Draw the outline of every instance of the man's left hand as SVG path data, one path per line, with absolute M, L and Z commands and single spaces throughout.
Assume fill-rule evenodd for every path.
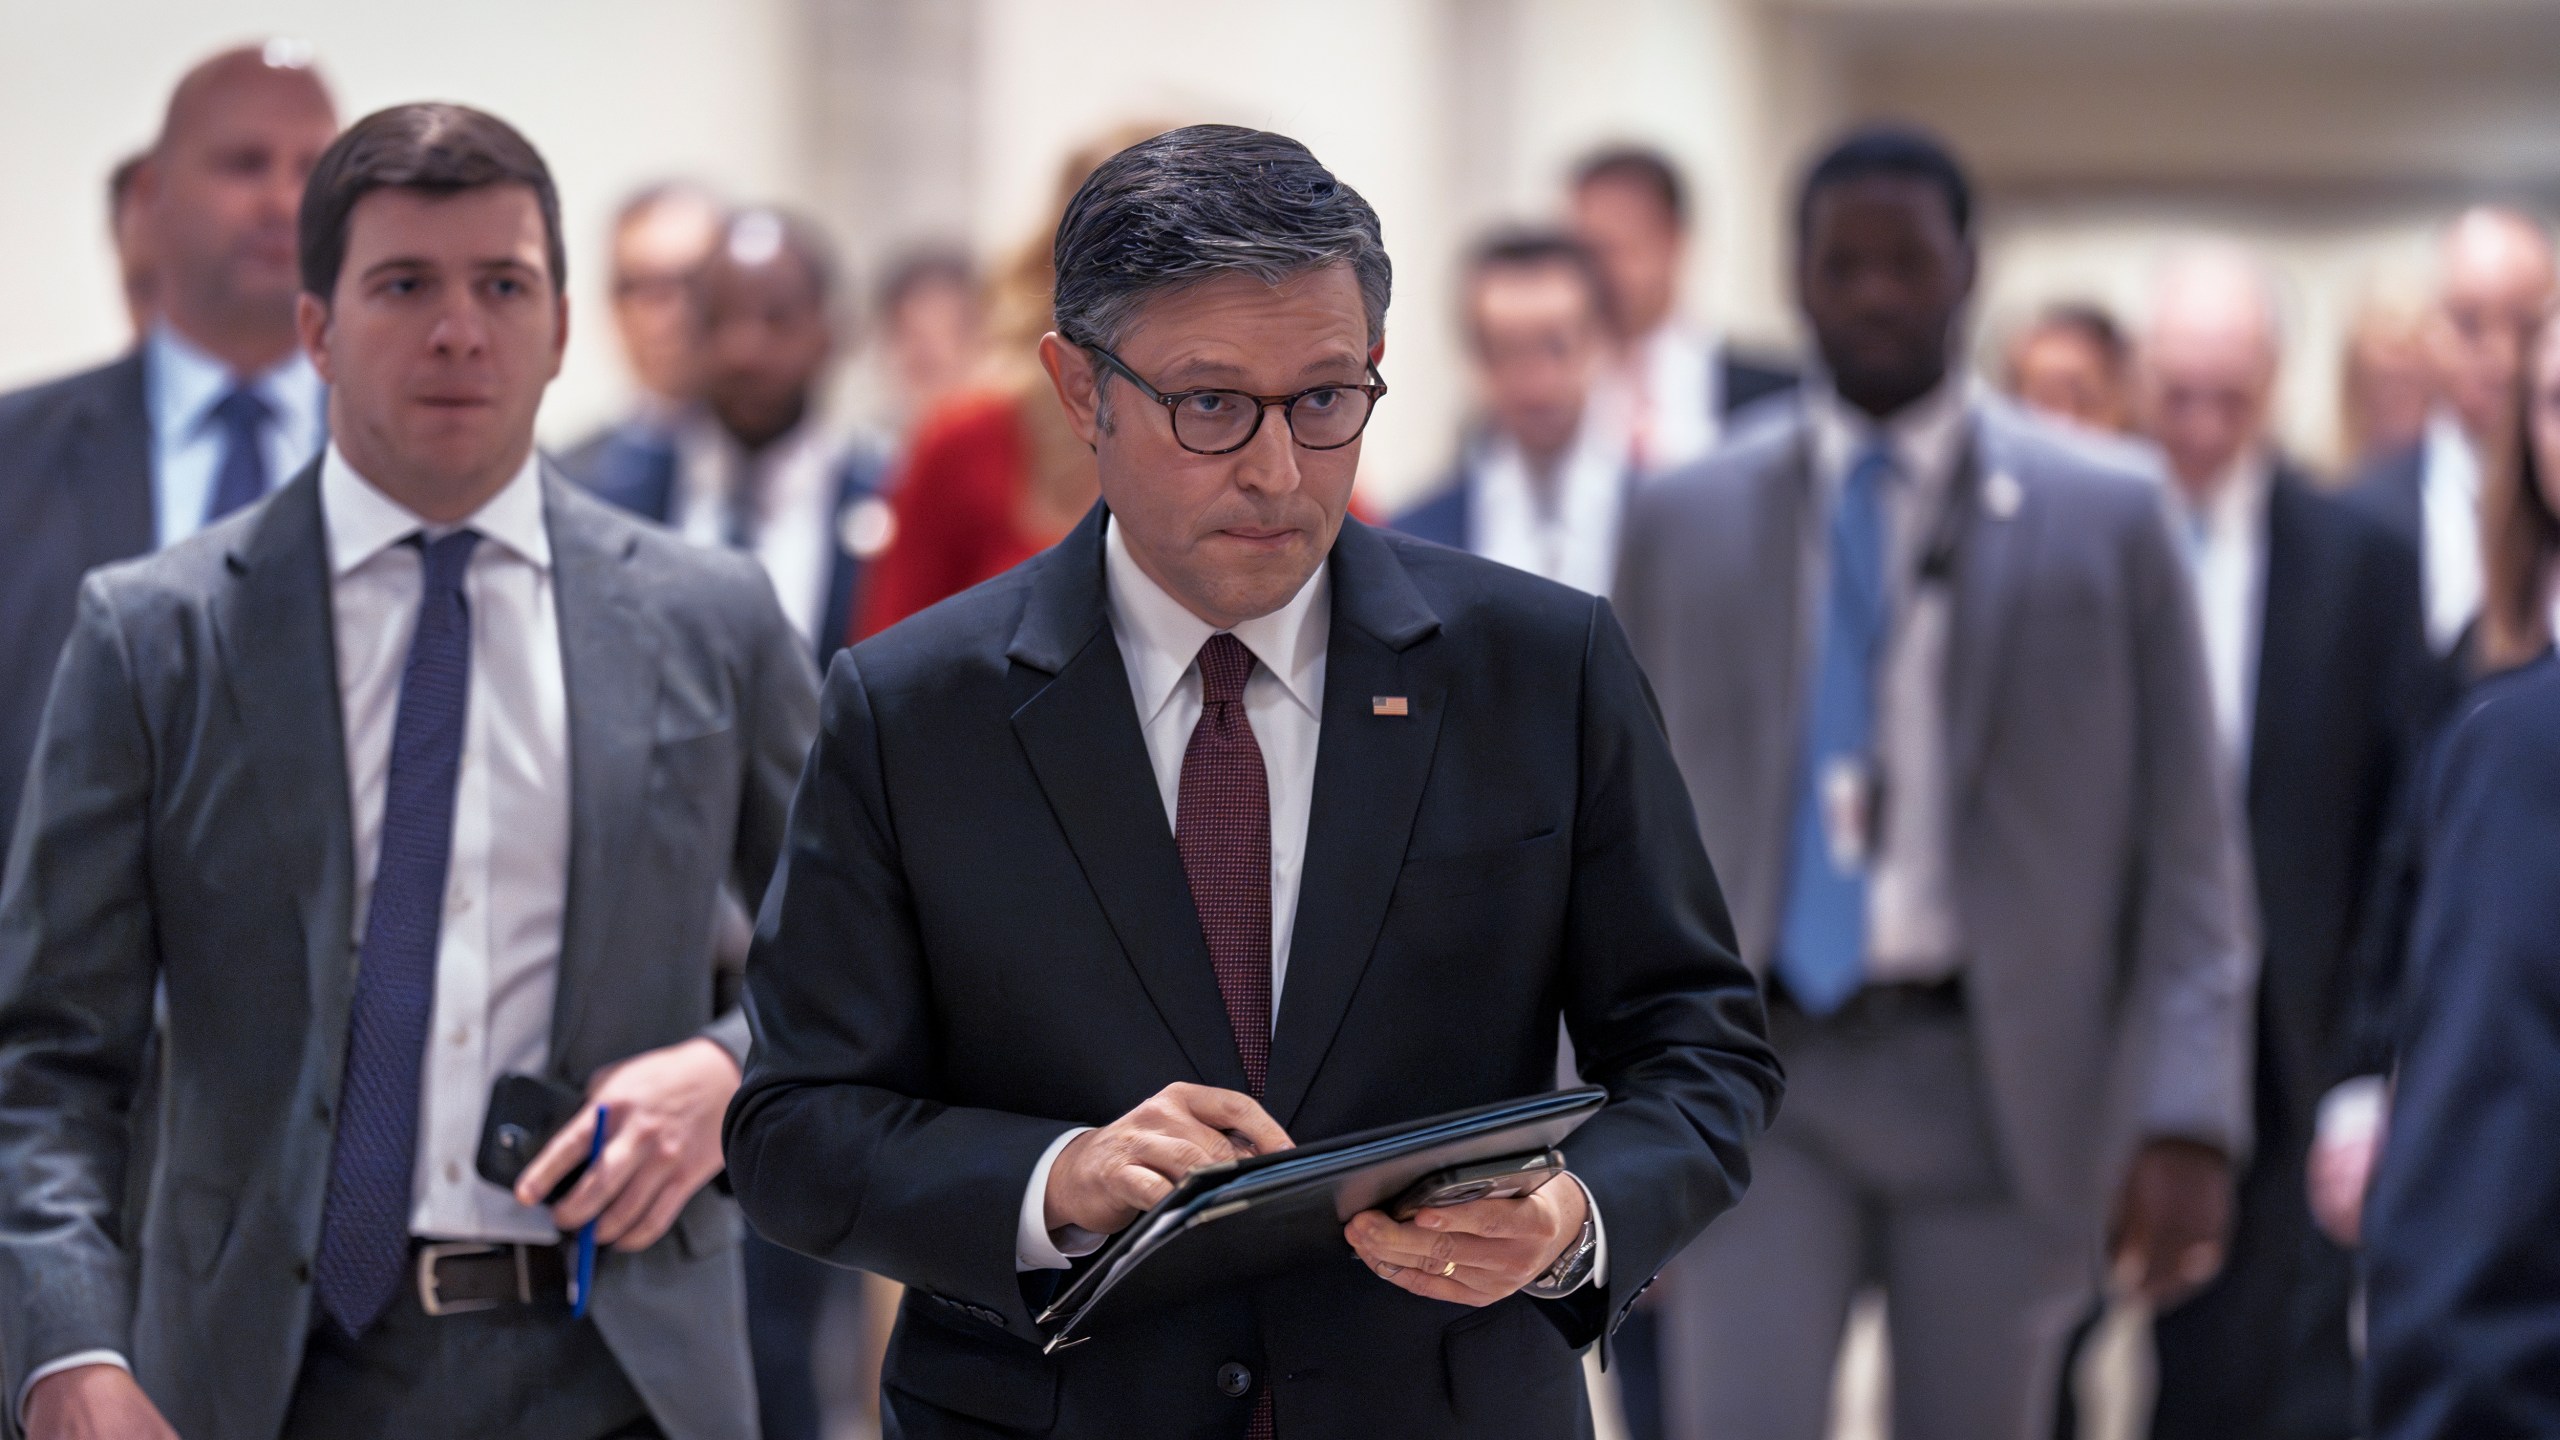
M 664 1236 L 687 1201 L 725 1167 L 720 1131 L 725 1111 L 742 1078 L 728 1050 L 699 1037 L 607 1066 L 594 1075 L 579 1116 L 555 1135 L 520 1178 L 514 1193 L 519 1204 L 535 1205 L 589 1153 L 598 1106 L 609 1110 L 607 1142 L 599 1160 L 553 1208 L 553 1221 L 567 1232 L 597 1220 L 597 1242 L 627 1251 L 643 1250 Z
M 1549 1182 L 1525 1197 L 1479 1200 L 1452 1207 L 1419 1211 L 1411 1222 L 1397 1222 L 1377 1209 L 1357 1214 L 1345 1228 L 1346 1238 L 1372 1271 L 1409 1292 L 1429 1298 L 1480 1307 L 1502 1300 L 1538 1278 L 1578 1239 L 1589 1208 L 1582 1185 L 1568 1176 Z
M 2147 1141 L 2136 1157 L 2124 1187 L 2113 1231 L 2114 1274 L 2119 1287 L 2139 1296 L 2157 1310 L 2166 1310 L 2202 1289 L 2221 1271 L 2231 1223 L 2233 1180 L 2229 1158 L 2219 1150 L 2199 1142 L 2167 1138 Z

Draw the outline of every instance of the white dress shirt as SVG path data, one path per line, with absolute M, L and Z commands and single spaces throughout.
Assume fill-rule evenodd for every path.
M 482 533 L 464 578 L 472 625 L 471 675 L 431 1021 L 423 1069 L 410 1231 L 436 1239 L 548 1244 L 560 1238 L 546 1210 L 517 1206 L 509 1191 L 480 1180 L 473 1162 L 491 1085 L 504 1072 L 541 1073 L 548 1057 L 570 844 L 567 704 L 537 463 L 530 455 L 514 479 L 463 525 Z M 422 598 L 421 554 L 403 540 L 463 527 L 430 526 L 357 474 L 333 445 L 326 451 L 320 481 L 349 784 L 355 876 L 352 938 L 360 945 L 379 854 L 391 747 L 402 675 Z M 34 1384 L 58 1372 L 96 1363 L 131 1369 L 118 1351 L 70 1354 L 33 1369 L 17 1394 L 19 1415 Z
M 2421 564 L 2430 647 L 2439 655 L 2450 652 L 2479 610 L 2484 590 L 2479 540 L 2480 463 L 2474 447 L 2450 412 L 2440 409 L 2430 417 L 2423 442 L 2421 501 L 2423 520 Z
M 2273 477 L 2264 455 L 2254 450 L 2237 461 L 2200 507 L 2182 490 L 2175 490 L 2178 512 L 2185 522 L 2217 729 L 2234 778 L 2246 775 L 2263 623 L 2267 556 L 2266 514 Z
M 747 549 L 764 565 L 788 622 L 803 641 L 814 648 L 829 597 L 838 542 L 836 507 L 840 485 L 838 463 L 843 450 L 811 419 L 751 455 L 710 416 L 695 410 L 676 426 L 677 482 L 668 523 L 694 542 L 717 547 L 729 542 L 731 497 L 740 483 L 751 486 Z
M 1808 625 L 1819 624 L 1828 590 L 1829 517 L 1853 464 L 1881 439 L 1897 461 L 1883 497 L 1890 624 L 1875 693 L 1874 756 L 1886 796 L 1869 873 L 1866 979 L 1879 983 L 1923 983 L 1950 977 L 1961 964 L 1963 944 L 1952 874 L 1953 800 L 1947 751 L 1945 675 L 1953 613 L 1951 586 L 1921 582 L 1919 574 L 1966 443 L 1973 390 L 1961 376 L 1950 376 L 1938 388 L 1880 423 L 1849 405 L 1825 382 L 1807 391 L 1815 477 L 1823 502 L 1808 518 L 1804 547 Z
M 547 1064 L 567 887 L 570 797 L 568 715 L 549 545 L 536 460 L 529 457 L 514 479 L 463 525 L 482 533 L 463 582 L 471 613 L 471 673 L 428 1049 L 424 1060 L 411 1220 L 412 1233 L 435 1239 L 551 1243 L 559 1237 L 546 1209 L 518 1206 L 509 1191 L 479 1179 L 473 1158 L 492 1083 L 505 1072 L 541 1073 Z M 403 671 L 422 597 L 421 554 L 404 539 L 463 527 L 431 527 L 358 475 L 332 445 L 321 474 L 353 830 L 356 889 L 352 929 L 360 942 L 378 860 L 392 739 Z
M 1593 594 L 1609 594 L 1630 480 L 1631 452 L 1623 398 L 1606 385 L 1595 388 L 1549 487 L 1534 483 L 1527 455 L 1510 435 L 1494 433 L 1479 441 L 1468 466 L 1473 482 L 1466 547 L 1470 552 Z
M 1723 403 L 1720 341 L 1714 335 L 1675 317 L 1659 326 L 1632 348 L 1628 376 L 1632 388 L 1630 436 L 1638 462 L 1647 476 L 1663 474 L 1703 457 L 1719 439 Z
M 145 342 L 146 409 L 151 422 L 154 507 L 157 544 L 164 548 L 202 529 L 225 449 L 224 430 L 212 420 L 212 410 L 238 383 L 228 368 L 163 324 L 154 326 Z M 300 349 L 250 382 L 272 412 L 263 434 L 270 489 L 282 486 L 318 452 L 325 436 L 324 386 Z
M 1259 661 L 1245 686 L 1244 706 L 1265 766 L 1272 832 L 1272 1004 L 1275 1023 L 1288 968 L 1316 769 L 1331 613 L 1329 565 L 1323 565 L 1281 609 L 1238 625 L 1231 632 Z M 1110 619 L 1170 828 L 1178 825 L 1180 775 L 1191 737 L 1204 708 L 1197 653 L 1218 630 L 1192 613 L 1137 566 L 1115 521 L 1105 520 L 1106 581 Z M 1016 1271 L 1068 1268 L 1075 1257 L 1093 1253 L 1109 1238 L 1072 1227 L 1053 1237 L 1044 1224 L 1048 1174 L 1065 1146 L 1092 1126 L 1060 1135 L 1039 1158 L 1026 1187 L 1017 1225 Z M 1606 1246 L 1596 1201 L 1589 1205 L 1597 1243 L 1592 1279 L 1606 1280 Z

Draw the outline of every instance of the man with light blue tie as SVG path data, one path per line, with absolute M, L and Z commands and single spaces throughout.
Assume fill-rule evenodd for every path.
M 163 548 L 264 495 L 318 453 L 326 429 L 321 382 L 294 339 L 295 215 L 310 168 L 338 130 L 331 96 L 299 44 L 276 41 L 222 52 L 189 71 L 173 93 L 160 134 L 136 174 L 134 198 L 159 278 L 159 319 L 131 352 L 104 366 L 0 397 L 0 614 L 9 620 L 0 630 L 0 835 L 8 834 L 58 651 L 71 627 L 78 580 L 88 568 Z
M 778 854 L 789 793 L 815 723 L 815 676 L 758 567 L 629 518 L 551 472 L 533 448 L 534 419 L 568 333 L 557 191 L 539 153 L 501 120 L 457 105 L 405 105 L 362 119 L 320 157 L 300 210 L 299 337 L 330 385 L 331 444 L 275 492 L 162 552 L 90 572 L 51 692 L 0 892 L 0 1171 L 13 1181 L 0 1220 L 0 1389 L 31 1440 L 471 1435 L 476 1440 L 748 1440 L 756 1433 L 735 1204 L 716 1190 L 720 1123 L 748 1044 L 745 1015 L 722 1001 L 713 930 L 723 887 L 759 894 Z M 515 1076 L 547 1081 L 560 1104 L 513 1113 L 539 1150 L 520 1175 L 491 1174 L 480 1139 Z M 156 1107 L 137 1106 L 138 1071 L 157 1011 L 167 1081 Z M 607 1250 L 572 1304 L 579 1230 Z M 138 1164 L 149 1195 L 137 1232 L 126 1191 Z
M 1961 372 L 1959 326 L 1974 278 L 1970 188 L 1952 156 L 1925 134 L 1881 127 L 1844 138 L 1812 168 L 1798 203 L 1798 292 L 1824 363 L 1798 404 L 1742 427 L 1708 459 L 1637 493 L 1615 593 L 1730 895 L 1744 955 L 1764 977 L 1789 1105 L 1755 1152 L 1750 1194 L 1666 1272 L 1662 1364 L 1669 1436 L 1822 1440 L 1843 1327 L 1859 1293 L 1883 1290 L 1892 1352 L 1891 1431 L 1899 1440 L 2017 1440 L 2048 1428 L 2062 1347 L 2111 1249 L 2118 1283 L 2162 1301 L 2211 1278 L 2229 1211 L 2229 1161 L 2248 1145 L 2250 980 L 2234 844 L 2194 606 L 2156 473 L 2130 452 L 2077 438 L 1978 394 Z

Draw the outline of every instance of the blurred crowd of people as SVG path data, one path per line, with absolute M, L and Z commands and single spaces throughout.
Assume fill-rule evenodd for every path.
M 1882 1286 L 1895 1354 L 1896 1434 L 1955 1434 L 1986 1396 L 2032 1407 L 2075 1434 L 2072 1350 L 2090 1332 L 2087 1238 L 2052 1219 L 2091 1210 L 2116 1261 L 2110 1289 L 2151 1311 L 2163 1438 L 2526 1432 L 2413 1428 L 2411 1378 L 2463 1343 L 2445 1264 L 2486 1286 L 2507 1265 L 2541 1317 L 2501 1340 L 2553 1361 L 2552 1246 L 2527 1237 L 2537 1184 L 2455 1177 L 2508 1161 L 2541 1176 L 2551 1111 L 2477 1140 L 2464 1127 L 2504 1089 L 2498 1028 L 2530 1025 L 2459 971 L 2467 906 L 2513 897 L 2447 890 L 2445 846 L 2555 847 L 2539 827 L 2478 819 L 2496 811 L 2495 783 L 2461 788 L 2460 767 L 2532 738 L 2454 724 L 2551 650 L 2560 551 L 2560 326 L 2542 222 L 2491 206 L 2447 217 L 2425 304 L 2368 308 L 2342 357 L 2288 347 L 2285 300 L 2268 262 L 2243 247 L 2203 238 L 2164 257 L 2140 313 L 2060 297 L 1998 345 L 1996 375 L 1970 374 L 1965 332 L 1977 225 L 1960 167 L 1924 137 L 1891 138 L 1851 178 L 1886 181 L 1877 216 L 1829 250 L 1799 239 L 1796 294 L 1814 344 L 1803 356 L 1753 352 L 1701 322 L 1686 288 L 1700 201 L 1677 166 L 1645 146 L 1611 146 L 1576 165 L 1551 213 L 1482 236 L 1463 266 L 1459 313 L 1475 400 L 1445 476 L 1382 523 L 1598 594 L 1618 594 L 1708 827 L 1746 949 L 1773 952 L 1772 1007 L 1795 1088 L 1747 1204 L 1674 1269 L 1613 1342 L 1617 1400 L 1632 1435 L 1812 1435 L 1830 1405 L 1830 1376 L 1851 1298 Z M 1935 708 L 1888 660 L 1869 678 L 1832 676 L 1825 646 L 1868 643 L 1890 658 L 1935 636 L 1969 662 L 1964 594 L 1933 610 L 1923 511 L 1887 501 L 1880 581 L 1910 622 L 1839 629 L 1863 540 L 1810 530 L 1813 577 L 1734 597 L 1684 590 L 1670 570 L 1748 567 L 1759 548 L 1798 543 L 1794 517 L 1736 508 L 1733 545 L 1665 553 L 1696 515 L 1655 489 L 1703 465 L 1824 473 L 1857 494 L 1862 445 L 1997 518 L 2019 513 L 2023 483 L 2067 490 L 2081 472 L 2155 476 L 2180 591 L 2146 597 L 2138 542 L 2048 589 L 2064 621 L 2077 611 L 2192 629 L 2212 754 L 2128 742 L 2134 774 L 2065 776 L 2141 852 L 1910 881 L 1984 908 L 2084 905 L 2129 932 L 2147 922 L 2116 912 L 2152 856 L 2229 823 L 2245 916 L 2232 917 L 2253 997 L 2238 1123 L 2153 1117 L 2127 1172 L 2062 1178 L 2098 1198 L 1974 1207 L 1976 1190 L 2114 1152 L 2041 1136 L 2022 1096 L 2127 1083 L 2102 1057 L 2038 1043 L 2083 980 L 2113 995 L 2127 953 L 2047 954 L 2050 972 L 1996 991 L 1983 938 L 1943 952 L 1925 939 L 1839 998 L 1807 958 L 1802 878 L 1738 885 L 1755 863 L 1717 844 L 1725 777 L 1814 834 L 1933 823 L 1965 836 L 1981 774 L 2054 761 L 2006 725 L 2077 713 L 2078 704 L 2164 703 L 2136 673 L 2154 648 L 2138 637 L 2121 670 L 2020 633 L 2004 689 L 1951 701 L 1948 728 L 1988 728 L 1966 775 L 1945 783 L 1901 772 L 1869 728 Z M 851 275 L 820 224 L 671 177 L 621 207 L 602 261 L 632 389 L 628 412 L 555 462 L 595 494 L 703 545 L 752 554 L 813 664 L 1057 543 L 1097 502 L 1093 456 L 1075 440 L 1033 351 L 1050 326 L 1049 228 L 1094 166 L 1149 129 L 1105 136 L 1069 160 L 1046 227 L 988 264 L 948 244 L 903 252 L 873 277 Z M 115 168 L 108 225 L 135 337 L 102 369 L 0 398 L 0 836 L 7 833 L 84 571 L 164 547 L 253 502 L 313 461 L 325 440 L 321 383 L 297 338 L 296 216 L 313 162 L 339 131 L 331 96 L 305 57 L 270 46 L 191 71 L 150 151 Z M 812 1374 L 826 1266 L 756 1243 L 747 1262 L 764 1435 L 819 1433 Z M 2333 475 L 2290 456 L 2275 437 L 2275 391 L 2286 366 L 2337 367 L 2347 463 Z M 1803 694 L 1777 739 L 1694 699 L 1696 669 Z M 1880 751 L 1887 777 L 1801 773 L 1828 723 Z M 834 407 L 838 367 L 866 347 L 886 400 L 856 417 Z M 2185 781 L 2228 815 L 2172 834 Z M 1928 906 L 1885 894 L 1875 910 L 1926 934 Z M 1903 1152 L 1981 1146 L 1979 1174 Z M 721 944 L 743 957 L 749 922 L 737 896 Z M 1954 1016 L 1952 1050 L 1899 1040 Z M 1755 670 L 1762 622 L 1795 626 Z M 2505 855 L 2520 888 L 2548 861 Z M 1831 810 L 1881 806 L 1881 819 L 1841 822 Z

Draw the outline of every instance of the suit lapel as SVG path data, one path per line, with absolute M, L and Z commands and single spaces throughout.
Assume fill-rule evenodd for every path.
M 62 481 L 77 488 L 87 564 L 102 564 L 154 551 L 158 535 L 153 481 L 152 432 L 147 400 L 144 351 L 140 348 L 103 372 L 76 425 Z
M 1140 728 L 1126 671 L 1107 619 L 1102 544 L 1104 510 L 1099 506 L 1042 561 L 1008 657 L 1037 689 L 1013 712 L 1012 725 L 1043 793 L 1143 988 L 1202 1083 L 1243 1091 L 1247 1082 Z
M 342 1035 L 353 984 L 353 853 L 342 710 L 336 673 L 329 564 L 315 461 L 274 497 L 226 558 L 235 580 L 220 604 L 216 624 L 223 674 L 241 725 L 241 744 L 257 782 L 264 824 L 274 841 L 273 872 L 316 880 L 296 883 L 316 1019 L 328 1036 Z
M 567 697 L 571 801 L 569 874 L 551 1052 L 553 1069 L 579 1072 L 586 1053 L 580 1044 L 588 1003 L 610 983 L 612 924 L 617 891 L 634 871 L 625 859 L 646 824 L 645 801 L 655 736 L 661 639 L 649 601 L 628 570 L 639 541 L 637 534 L 607 523 L 600 504 L 575 495 L 546 465 L 543 480 L 545 518 L 552 547 L 561 660 Z
M 2000 663 L 2018 610 L 2012 595 L 2027 557 L 2040 512 L 2031 495 L 2004 462 L 1996 434 L 1997 418 L 1976 405 L 1951 498 L 1967 507 L 1951 579 L 1954 590 L 1946 680 L 1951 794 L 1959 799 L 1968 793 L 1987 749 Z
M 1387 544 L 1357 520 L 1346 520 L 1331 557 L 1333 606 L 1317 766 L 1296 919 L 1275 1033 L 1264 1105 L 1284 1127 L 1290 1124 L 1332 1042 L 1376 947 L 1428 775 L 1444 713 L 1445 687 L 1421 641 L 1438 630 L 1439 621 Z M 1407 714 L 1383 717 L 1372 712 L 1375 697 L 1403 696 Z

